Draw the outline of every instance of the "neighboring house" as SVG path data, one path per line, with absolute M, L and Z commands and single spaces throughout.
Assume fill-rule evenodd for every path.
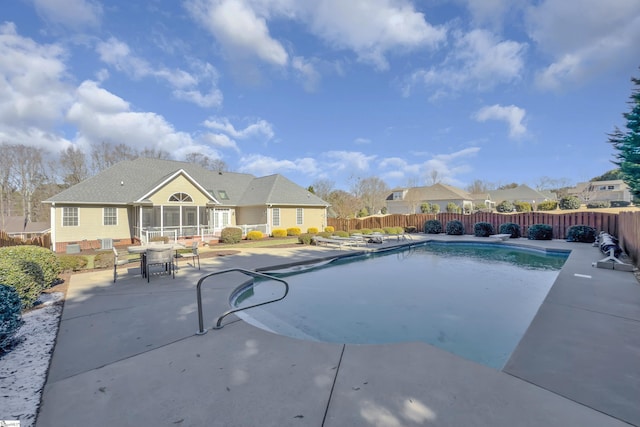
M 219 234 L 226 226 L 241 226 L 246 231 L 255 229 L 269 235 L 274 228 L 298 227 L 304 232 L 311 226 L 322 230 L 326 225 L 326 202 L 278 174 L 259 178 L 249 174 L 211 171 L 190 163 L 155 159 L 141 158 L 122 162 L 42 202 L 51 206 L 51 229 L 53 250 L 57 252 L 65 251 L 68 243 L 78 243 L 82 249 L 97 248 L 108 248 L 115 243 L 130 244 L 138 240 L 145 242 L 156 236 L 168 236 L 172 239 L 195 238 L 206 239 Z
M 541 202 L 554 199 L 550 194 L 541 192 L 531 188 L 528 186 L 523 184 L 513 188 L 497 190 L 491 190 L 488 192 L 491 200 L 497 205 L 504 201 L 515 202 L 517 201 L 530 203 L 534 211 L 536 209 L 536 205 Z
M 473 197 L 467 192 L 455 187 L 439 183 L 433 185 L 422 187 L 400 188 L 394 189 L 390 195 L 386 199 L 387 214 L 408 214 L 421 213 L 421 205 L 424 203 L 435 204 L 439 205 L 441 212 L 445 212 L 448 204 L 453 203 L 466 212 L 470 212 L 473 205 Z
M 584 182 L 578 183 L 575 187 L 568 190 L 568 194 L 576 196 L 584 203 L 599 201 L 608 202 L 617 201 L 632 202 L 632 196 L 628 186 L 623 180 L 609 180 L 607 181 L 600 181 Z
M 10 216 L 0 218 L 0 230 L 5 232 L 8 236 L 23 239 L 28 239 L 49 233 L 51 229 L 49 222 L 29 222 L 22 216 Z

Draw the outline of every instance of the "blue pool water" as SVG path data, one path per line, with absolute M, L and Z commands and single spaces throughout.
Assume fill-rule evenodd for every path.
M 422 341 L 467 358 L 499 369 L 503 366 L 526 330 L 553 283 L 568 254 L 529 250 L 501 244 L 428 243 L 403 250 L 339 260 L 303 273 L 279 275 L 290 284 L 290 293 L 284 300 L 238 313 L 245 321 L 279 334 L 304 339 L 328 342 L 365 344 Z M 248 306 L 282 295 L 282 284 L 274 281 L 261 281 L 235 294 L 232 300 L 233 306 Z

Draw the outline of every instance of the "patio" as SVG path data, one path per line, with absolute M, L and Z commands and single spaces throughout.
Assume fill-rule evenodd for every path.
M 37 423 L 37 427 L 130 425 L 141 426 L 272 426 L 305 425 L 340 426 L 484 425 L 499 426 L 609 426 L 640 425 L 640 364 L 640 287 L 631 273 L 590 267 L 602 254 L 591 245 L 552 241 L 538 242 L 516 239 L 512 243 L 573 250 L 527 333 L 502 372 L 466 360 L 421 342 L 386 345 L 346 345 L 301 341 L 269 333 L 230 316 L 224 328 L 197 337 L 196 283 L 206 273 L 231 268 L 257 269 L 344 255 L 344 250 L 304 246 L 293 249 L 251 249 L 230 256 L 202 259 L 202 271 L 183 264 L 174 279 L 159 279 L 147 284 L 139 275 L 123 273 L 114 285 L 109 271 L 72 276 Z M 205 327 L 212 327 L 216 317 L 228 308 L 228 296 L 244 276 L 234 273 L 220 276 L 203 287 Z M 461 240 L 459 236 L 436 236 Z

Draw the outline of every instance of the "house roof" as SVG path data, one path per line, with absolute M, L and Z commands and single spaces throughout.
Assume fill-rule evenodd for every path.
M 0 229 L 11 235 L 12 234 L 24 233 L 39 234 L 48 232 L 51 228 L 49 222 L 25 222 L 25 218 L 21 216 L 10 216 L 6 217 L 0 218 Z
M 472 198 L 469 193 L 461 189 L 441 183 L 437 183 L 430 186 L 408 188 L 403 200 L 406 200 L 464 200 L 471 200 Z M 393 191 L 402 191 L 400 188 Z
M 110 204 L 130 204 L 143 199 L 169 179 L 180 173 L 210 194 L 212 201 L 230 206 L 255 205 L 272 203 L 314 205 L 327 206 L 326 202 L 280 175 L 275 175 L 259 178 L 249 174 L 211 171 L 195 164 L 177 161 L 146 158 L 139 158 L 134 160 L 120 162 L 98 174 L 55 195 L 44 202 L 47 203 Z
M 524 184 L 514 188 L 498 190 L 490 190 L 489 193 L 492 201 L 500 203 L 505 200 L 512 201 L 525 201 L 549 199 L 549 196 L 531 188 Z

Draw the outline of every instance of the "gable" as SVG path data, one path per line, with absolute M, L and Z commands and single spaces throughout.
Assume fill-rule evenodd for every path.
M 204 192 L 190 180 L 181 174 L 176 176 L 159 188 L 155 190 L 152 194 L 149 194 L 144 198 L 149 200 L 155 205 L 185 204 L 184 202 L 174 201 L 170 200 L 172 195 L 179 194 L 183 194 L 188 195 L 191 199 L 191 201 L 186 203 L 198 205 L 205 205 L 211 200 L 210 196 Z

